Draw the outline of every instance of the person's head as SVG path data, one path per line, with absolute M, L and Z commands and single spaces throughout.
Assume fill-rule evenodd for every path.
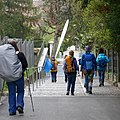
M 98 53 L 101 54 L 99 53 L 104 53 L 104 49 L 103 48 L 99 48 Z
M 85 50 L 86 52 L 90 52 L 91 49 L 90 46 L 85 46 Z
M 69 54 L 72 58 L 74 56 L 74 52 L 75 51 L 71 50 L 70 49 Z
M 55 57 L 53 55 L 51 59 L 53 61 L 55 61 Z
M 64 57 L 64 60 L 67 56 L 66 54 Z
M 19 51 L 17 44 L 15 40 L 10 41 L 8 43 L 12 45 L 15 49 L 17 51 Z

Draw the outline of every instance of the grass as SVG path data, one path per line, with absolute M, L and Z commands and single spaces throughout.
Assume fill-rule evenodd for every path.
M 3 88 L 4 92 L 7 92 L 8 91 L 8 87 L 6 82 L 5 80 L 4 89 Z M 34 68 L 32 66 L 31 68 L 29 68 L 28 75 L 29 77 L 32 73 Z M 26 80 L 27 74 L 25 70 L 24 75 L 24 80 Z M 1 91 L 0 89 L 0 93 L 1 95 Z M 2 88 L 1 87 L 1 89 L 2 89 Z

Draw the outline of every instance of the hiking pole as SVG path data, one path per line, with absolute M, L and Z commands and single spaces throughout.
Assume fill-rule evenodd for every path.
M 30 82 L 28 74 L 28 71 L 29 69 L 26 70 L 27 78 L 28 79 L 26 79 L 28 83 L 28 88 L 31 101 L 32 109 L 34 113 L 34 108 L 32 96 L 30 86 Z
M 4 79 L 3 83 L 0 96 L 0 105 L 2 105 L 1 99 L 2 99 L 3 92 L 4 90 L 5 81 Z

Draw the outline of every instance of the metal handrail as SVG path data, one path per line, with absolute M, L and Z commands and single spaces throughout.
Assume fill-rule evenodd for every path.
M 42 85 L 45 81 L 45 78 L 46 74 L 43 69 L 43 67 L 32 67 L 34 68 L 30 68 L 26 69 L 28 70 L 28 75 L 32 89 L 32 91 L 36 90 L 34 89 L 37 88 Z M 27 85 L 26 77 L 25 80 L 25 87 L 29 85 Z

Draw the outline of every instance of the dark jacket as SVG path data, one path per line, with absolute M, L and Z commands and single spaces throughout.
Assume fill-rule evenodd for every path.
M 24 72 L 28 66 L 28 65 L 25 55 L 24 56 L 23 52 L 18 52 L 17 56 L 18 54 L 18 57 L 19 61 L 20 59 L 22 66 L 23 74 L 24 76 Z

